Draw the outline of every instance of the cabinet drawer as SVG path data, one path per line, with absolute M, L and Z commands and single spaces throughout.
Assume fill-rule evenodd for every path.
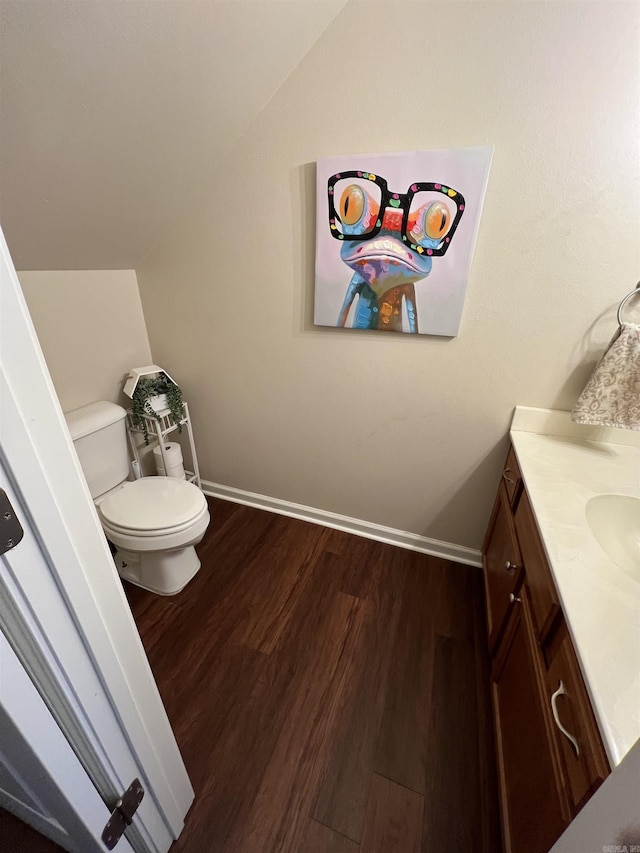
M 484 573 L 489 641 L 490 650 L 494 651 L 503 629 L 508 612 L 513 603 L 512 597 L 520 584 L 522 572 L 522 562 L 516 539 L 508 497 L 505 486 L 501 483 L 498 493 L 483 552 Z
M 513 446 L 509 451 L 505 465 L 501 475 L 506 489 L 510 504 L 513 507 L 516 503 L 522 487 L 522 478 Z
M 546 675 L 547 697 L 554 721 L 555 736 L 561 754 L 568 791 L 574 812 L 577 812 L 609 773 L 609 765 L 566 624 L 563 619 L 546 654 L 548 659 Z
M 545 553 L 542 545 L 533 512 L 525 489 L 520 498 L 515 515 L 515 525 L 517 538 L 526 572 L 526 583 L 529 591 L 535 627 L 540 640 L 544 641 L 560 611 L 560 604 Z

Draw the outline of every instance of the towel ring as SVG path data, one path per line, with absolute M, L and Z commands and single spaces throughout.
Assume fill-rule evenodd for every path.
M 618 325 L 622 328 L 622 310 L 625 305 L 635 296 L 640 296 L 640 280 L 635 289 L 628 293 L 622 300 L 618 308 L 617 315 Z

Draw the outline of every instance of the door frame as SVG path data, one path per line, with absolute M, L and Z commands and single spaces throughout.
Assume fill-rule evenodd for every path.
M 129 768 L 137 768 L 147 790 L 137 823 L 144 838 L 133 845 L 137 849 L 166 849 L 166 839 L 178 838 L 194 794 L 92 500 L 52 382 L 5 241 L 0 230 L 0 460 L 12 486 L 17 512 L 23 512 L 48 565 L 45 575 L 20 564 L 27 552 L 22 543 L 4 555 L 0 575 L 0 613 L 3 631 L 103 798 L 117 797 L 130 783 Z
M 2 632 L 0 632 L 0 729 L 3 735 L 0 745 L 0 764 L 14 786 L 13 794 L 0 789 L 0 805 L 34 827 L 64 849 L 84 850 L 88 853 L 104 851 L 101 834 L 109 815 L 108 810 Z M 133 853 L 130 845 L 125 837 L 119 841 L 118 853 Z

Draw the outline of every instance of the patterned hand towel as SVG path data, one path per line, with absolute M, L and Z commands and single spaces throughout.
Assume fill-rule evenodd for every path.
M 614 338 L 594 370 L 585 388 L 579 397 L 572 412 L 572 420 L 582 424 L 617 427 L 640 430 L 640 324 L 622 323 L 619 332 Z

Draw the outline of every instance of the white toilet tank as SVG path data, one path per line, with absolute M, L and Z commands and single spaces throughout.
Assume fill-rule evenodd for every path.
M 65 416 L 91 495 L 95 499 L 126 480 L 129 474 L 129 460 L 125 421 L 126 411 L 121 407 L 108 401 L 99 401 L 66 413 Z

